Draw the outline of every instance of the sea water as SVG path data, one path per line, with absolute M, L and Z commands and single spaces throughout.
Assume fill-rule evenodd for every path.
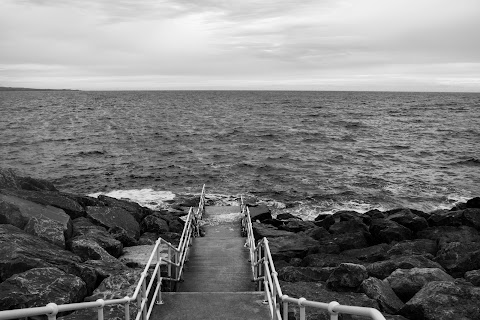
M 61 191 L 95 195 L 102 193 L 121 198 L 128 198 L 153 208 L 161 207 L 176 195 L 199 193 L 204 183 L 210 199 L 227 204 L 234 203 L 239 195 L 255 196 L 280 212 L 289 212 L 308 219 L 315 217 L 319 213 L 330 213 L 344 209 L 363 211 L 375 208 L 384 209 L 408 207 L 426 211 L 452 207 L 456 202 L 480 195 L 480 94 L 468 93 L 320 92 L 256 91 L 115 91 L 106 92 L 64 91 L 32 92 L 0 92 L 0 167 L 16 169 L 20 174 L 51 180 Z

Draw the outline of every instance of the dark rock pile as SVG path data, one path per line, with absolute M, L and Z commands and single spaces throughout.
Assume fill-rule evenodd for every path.
M 474 198 L 449 210 L 439 210 L 428 213 L 406 208 L 402 208 L 383 212 L 374 210 L 362 214 L 354 211 L 341 211 L 331 215 L 320 214 L 314 221 L 302 221 L 298 217 L 282 214 L 275 219 L 265 213 L 254 218 L 253 226 L 256 240 L 267 237 L 284 294 L 294 297 L 325 302 L 336 301 L 343 304 L 378 308 L 388 319 L 433 320 L 444 320 L 456 318 L 469 319 L 480 319 L 480 198 Z M 308 319 L 329 319 L 328 314 L 319 310 L 307 308 Z M 299 319 L 298 306 L 290 305 L 290 318 Z M 343 319 L 357 319 L 358 317 L 342 315 Z
M 143 268 L 121 262 L 126 246 L 131 251 L 135 251 L 136 246 L 143 249 L 146 245 L 153 245 L 160 235 L 177 246 L 184 224 L 180 217 L 188 213 L 183 209 L 186 202 L 195 202 L 191 199 L 182 199 L 171 205 L 178 209 L 155 211 L 132 202 L 103 196 L 96 198 L 60 192 L 48 181 L 18 176 L 10 170 L 0 170 L 0 310 L 4 310 L 40 306 L 53 302 L 60 304 L 95 300 L 101 297 L 114 297 L 121 298 L 132 295 Z M 122 306 L 105 311 L 113 317 L 123 318 Z M 112 290 L 112 279 L 122 279 L 122 287 Z M 65 316 L 76 318 L 85 316 L 79 312 Z

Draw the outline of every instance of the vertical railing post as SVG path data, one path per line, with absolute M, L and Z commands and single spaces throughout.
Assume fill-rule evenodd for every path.
M 157 275 L 157 282 L 160 284 L 156 287 L 158 288 L 158 292 L 154 292 L 157 294 L 157 298 L 155 302 L 157 304 L 163 304 L 162 295 L 162 285 L 161 268 L 162 258 L 160 255 L 160 240 L 158 240 L 157 259 L 158 268 Z
M 145 303 L 144 302 L 144 306 L 142 310 L 142 318 L 143 320 L 147 320 L 147 297 L 146 290 L 147 274 L 145 274 L 144 279 L 144 280 L 142 283 L 142 299 Z
M 127 295 L 124 299 L 126 299 L 125 308 L 125 320 L 130 320 L 130 299 Z
M 48 314 L 47 313 L 48 320 L 56 320 L 56 316 L 58 313 L 58 305 L 54 303 L 50 303 L 45 306 L 52 308 L 52 312 Z
M 261 246 L 259 246 L 258 249 L 258 253 L 257 257 L 256 262 L 259 262 L 262 258 L 262 251 L 263 247 Z M 262 270 L 262 263 L 258 263 L 257 265 L 258 271 L 257 270 L 258 277 L 261 277 L 263 275 Z M 262 282 L 260 281 L 258 281 L 258 291 L 262 291 Z
M 273 286 L 272 295 L 272 302 L 274 309 L 275 312 L 274 313 L 273 320 L 277 320 L 277 311 L 276 313 L 277 305 L 277 289 L 275 283 L 275 279 L 277 275 L 277 272 L 275 271 L 271 273 L 272 277 L 272 288 Z
M 330 320 L 338 320 L 338 313 L 334 311 L 333 310 L 334 307 L 338 305 L 339 305 L 339 303 L 335 301 L 333 301 L 329 303 L 328 307 L 328 311 L 330 314 Z
M 305 310 L 305 305 L 304 307 L 303 303 L 306 299 L 302 297 L 302 298 L 299 299 L 298 304 L 300 308 L 300 320 L 304 320 L 306 319 Z
M 287 297 L 289 296 L 285 295 L 282 297 L 283 310 L 282 319 L 284 320 L 288 320 L 288 301 L 283 301 L 285 298 L 289 298 Z
M 172 265 L 170 263 L 166 263 L 168 264 L 167 269 L 169 279 L 170 278 L 172 278 Z M 169 245 L 168 248 L 168 260 L 172 262 L 173 262 L 172 251 L 172 249 Z
M 97 310 L 98 318 L 97 316 L 98 320 L 104 320 L 104 307 L 105 303 L 103 299 L 97 299 L 96 302 L 100 303 L 100 305 Z

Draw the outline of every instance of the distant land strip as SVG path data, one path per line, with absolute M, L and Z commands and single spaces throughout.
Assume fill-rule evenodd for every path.
M 38 89 L 30 88 L 12 87 L 1 87 L 0 85 L 0 91 L 78 91 L 80 90 L 68 89 Z

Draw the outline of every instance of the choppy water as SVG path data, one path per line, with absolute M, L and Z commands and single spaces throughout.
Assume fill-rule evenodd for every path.
M 61 190 L 86 194 L 115 191 L 117 195 L 140 199 L 151 204 L 160 203 L 158 199 L 171 197 L 176 193 L 198 192 L 204 182 L 211 194 L 252 194 L 265 199 L 290 204 L 289 210 L 305 216 L 347 208 L 362 210 L 403 206 L 426 210 L 452 206 L 455 201 L 480 195 L 480 94 L 420 93 L 219 91 L 161 91 L 157 92 L 0 92 L 0 167 L 18 169 L 21 173 L 51 180 Z

